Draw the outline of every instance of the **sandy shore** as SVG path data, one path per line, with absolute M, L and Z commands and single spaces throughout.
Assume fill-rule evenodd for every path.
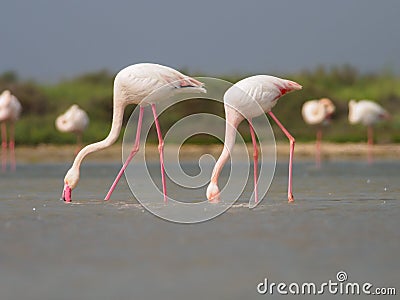
M 25 163 L 48 162 L 71 162 L 74 158 L 75 145 L 40 145 L 34 147 L 20 146 L 16 148 L 16 153 L 17 161 Z M 324 158 L 334 159 L 337 158 L 366 158 L 368 149 L 367 144 L 357 143 L 346 143 L 342 144 L 324 143 L 322 146 L 322 154 Z M 210 146 L 184 145 L 180 151 L 180 159 L 186 159 L 199 158 L 202 154 L 209 153 L 216 157 L 221 153 L 222 147 L 221 145 Z M 118 143 L 110 147 L 99 152 L 93 153 L 86 158 L 89 161 L 116 162 L 121 161 L 122 153 L 122 146 Z M 400 158 L 400 144 L 385 144 L 383 145 L 374 145 L 372 151 L 375 158 Z M 312 143 L 296 143 L 295 152 L 295 157 L 304 159 L 311 158 L 315 155 L 315 145 Z M 277 153 L 278 159 L 285 159 L 289 152 L 289 144 L 281 142 L 277 144 Z M 146 156 L 150 159 L 158 159 L 158 151 L 156 145 L 146 145 Z M 177 155 L 179 148 L 174 145 L 165 145 L 165 155 L 166 159 L 172 155 Z M 251 154 L 252 148 L 250 144 L 248 148 Z

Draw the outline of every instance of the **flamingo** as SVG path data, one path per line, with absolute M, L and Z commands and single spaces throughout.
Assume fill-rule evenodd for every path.
M 22 107 L 18 100 L 9 90 L 5 90 L 0 96 L 0 120 L 1 124 L 2 146 L 2 171 L 6 171 L 7 163 L 7 123 L 9 123 L 9 132 L 10 138 L 9 137 L 10 160 L 10 166 L 12 171 L 15 171 L 16 167 L 15 152 L 15 140 L 14 135 L 15 123 L 19 117 Z
M 138 123 L 136 136 L 133 148 L 126 161 L 119 172 L 107 194 L 105 200 L 109 199 L 115 187 L 127 166 L 139 149 L 140 133 L 142 122 L 144 107 L 150 105 L 154 117 L 159 144 L 158 147 L 160 159 L 161 172 L 164 200 L 165 203 L 167 199 L 164 165 L 163 151 L 164 145 L 156 110 L 156 103 L 174 94 L 189 91 L 187 92 L 205 93 L 204 84 L 193 78 L 187 76 L 169 67 L 161 65 L 149 63 L 141 63 L 126 67 L 117 74 L 114 81 L 113 100 L 113 113 L 111 129 L 107 137 L 103 140 L 86 146 L 78 153 L 71 167 L 67 172 L 64 179 L 64 186 L 62 194 L 62 199 L 67 202 L 71 201 L 72 190 L 77 186 L 79 179 L 79 172 L 82 161 L 88 154 L 105 148 L 113 144 L 118 137 L 122 126 L 123 116 L 125 107 L 130 104 L 137 104 L 140 106 Z
M 218 202 L 220 199 L 220 192 L 218 186 L 218 178 L 234 146 L 236 135 L 236 130 L 239 124 L 245 119 L 248 121 L 253 145 L 254 175 L 254 184 L 255 202 L 258 203 L 257 186 L 257 174 L 258 152 L 256 139 L 252 122 L 252 118 L 256 117 L 266 112 L 268 113 L 281 129 L 290 141 L 289 175 L 288 184 L 288 201 L 293 203 L 294 199 L 292 192 L 292 165 L 295 140 L 280 122 L 271 110 L 276 104 L 278 99 L 285 94 L 295 90 L 299 90 L 303 87 L 296 82 L 267 75 L 256 75 L 244 79 L 238 82 L 227 90 L 224 95 L 224 105 L 226 121 L 224 148 L 213 169 L 210 182 L 206 192 L 206 196 L 210 202 Z
M 373 125 L 384 119 L 388 119 L 390 116 L 388 112 L 384 108 L 378 104 L 370 100 L 360 100 L 357 102 L 354 100 L 349 100 L 349 113 L 348 117 L 350 124 L 354 124 L 361 123 L 362 125 L 367 126 L 367 130 L 368 156 L 368 160 L 371 164 L 372 160 L 372 148 L 374 141 Z
M 82 136 L 84 131 L 87 127 L 89 123 L 89 119 L 87 113 L 78 106 L 79 105 L 74 104 L 63 114 L 58 117 L 55 122 L 56 127 L 59 131 L 64 132 L 71 132 L 76 134 L 77 140 L 76 145 L 77 143 L 77 149 L 75 155 L 82 147 Z
M 330 123 L 330 119 L 335 110 L 335 107 L 331 100 L 327 98 L 323 98 L 319 100 L 310 100 L 305 102 L 302 107 L 302 115 L 304 120 L 307 124 L 314 125 L 318 125 L 316 137 L 316 163 L 317 167 L 320 167 L 321 161 L 321 152 L 320 147 L 321 149 L 322 131 L 322 125 L 327 125 Z

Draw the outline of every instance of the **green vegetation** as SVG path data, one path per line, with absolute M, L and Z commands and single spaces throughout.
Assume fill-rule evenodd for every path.
M 383 71 L 378 74 L 361 74 L 351 67 L 346 66 L 328 68 L 320 67 L 312 71 L 305 71 L 295 74 L 275 74 L 277 76 L 294 80 L 303 85 L 303 90 L 289 94 L 282 98 L 274 109 L 274 113 L 295 137 L 297 141 L 313 141 L 316 129 L 303 123 L 301 115 L 301 106 L 307 100 L 328 97 L 336 104 L 336 112 L 331 126 L 327 127 L 324 134 L 324 139 L 334 142 L 355 142 L 366 141 L 366 129 L 362 126 L 352 126 L 347 123 L 347 102 L 351 99 L 370 99 L 378 102 L 392 114 L 392 120 L 378 125 L 376 138 L 378 143 L 400 142 L 400 78 L 389 71 Z M 17 97 L 24 108 L 20 119 L 16 125 L 16 135 L 17 143 L 33 145 L 43 143 L 65 144 L 75 142 L 74 134 L 60 133 L 55 129 L 54 122 L 57 116 L 63 112 L 71 105 L 75 103 L 80 105 L 88 114 L 90 118 L 90 125 L 84 136 L 84 143 L 90 143 L 102 139 L 108 134 L 112 113 L 112 91 L 114 75 L 102 69 L 102 71 L 87 74 L 71 79 L 61 81 L 55 84 L 44 84 L 31 81 L 20 80 L 15 72 L 6 72 L 0 75 L 0 92 L 8 87 Z M 208 112 L 224 116 L 222 104 L 207 100 L 195 99 L 178 104 L 160 116 L 161 125 L 164 131 L 182 117 L 193 113 Z M 218 141 L 205 135 L 190 138 L 189 142 L 198 144 Z M 235 82 L 251 74 L 241 75 L 219 76 L 231 82 Z M 286 139 L 275 124 L 274 129 L 277 140 Z M 247 129 L 244 124 L 241 129 L 246 139 L 250 142 L 250 137 Z M 134 109 L 132 105 L 125 113 L 125 123 Z M 155 141 L 154 131 L 150 139 Z

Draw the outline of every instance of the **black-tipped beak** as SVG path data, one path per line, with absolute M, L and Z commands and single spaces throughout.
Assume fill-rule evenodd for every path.
M 62 200 L 66 202 L 71 202 L 71 198 L 72 190 L 68 185 L 69 184 L 65 184 L 64 187 L 62 194 Z

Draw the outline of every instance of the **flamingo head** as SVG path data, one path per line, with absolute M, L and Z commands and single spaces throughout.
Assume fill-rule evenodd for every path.
M 325 116 L 324 122 L 325 124 L 329 124 L 333 114 L 335 111 L 335 106 L 331 100 L 327 98 L 323 98 L 319 100 L 319 104 L 322 106 Z
M 320 102 L 323 106 L 328 116 L 332 115 L 335 111 L 335 106 L 331 100 L 327 98 L 324 98 L 320 99 Z
M 71 199 L 72 191 L 76 186 L 78 184 L 79 178 L 79 170 L 74 168 L 71 168 L 66 174 L 64 180 L 64 186 L 62 194 L 62 199 L 66 202 L 71 202 Z
M 220 200 L 220 192 L 218 187 L 216 183 L 210 182 L 210 183 L 207 189 L 206 194 L 208 200 L 212 203 L 218 203 Z

